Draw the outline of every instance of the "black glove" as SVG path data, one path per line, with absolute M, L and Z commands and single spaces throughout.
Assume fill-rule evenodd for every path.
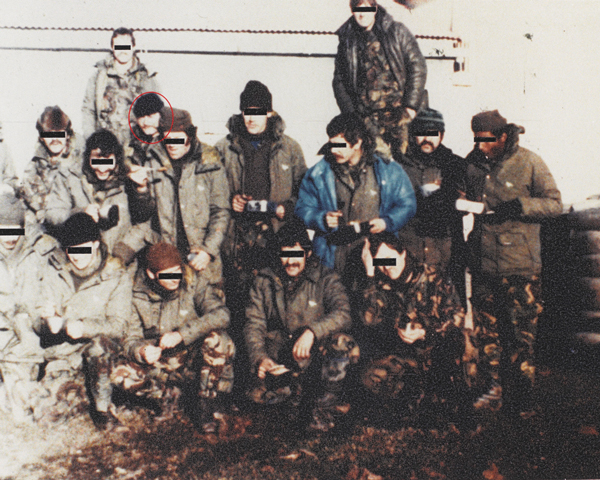
M 339 246 L 343 245 L 347 245 L 357 240 L 362 236 L 368 234 L 370 230 L 370 226 L 369 222 L 363 222 L 359 224 L 358 233 L 354 225 L 348 225 L 340 226 L 337 231 L 333 232 L 327 236 L 328 242 L 333 245 Z
M 118 225 L 119 219 L 119 209 L 118 205 L 114 205 L 109 208 L 108 214 L 106 218 L 100 218 L 98 222 L 99 229 L 103 231 L 108 230 Z
M 501 203 L 494 208 L 494 211 L 497 216 L 507 220 L 519 218 L 522 214 L 523 210 L 521 202 L 518 198 L 513 199 L 513 200 Z

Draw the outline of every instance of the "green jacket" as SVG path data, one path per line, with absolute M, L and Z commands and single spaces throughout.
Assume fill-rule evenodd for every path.
M 278 352 L 285 342 L 292 338 L 295 333 L 309 327 L 315 334 L 315 343 L 335 333 L 350 330 L 351 323 L 349 300 L 339 277 L 334 271 L 326 267 L 316 260 L 307 260 L 303 279 L 299 279 L 300 283 L 292 297 L 287 299 L 281 278 L 270 268 L 262 269 L 256 278 L 250 293 L 250 301 L 246 311 L 246 323 L 244 331 L 251 363 L 255 369 L 265 357 L 276 359 Z
M 126 341 L 125 349 L 127 353 L 141 363 L 142 359 L 139 355 L 139 348 L 148 344 L 154 345 L 163 333 L 177 331 L 182 335 L 185 345 L 190 345 L 214 330 L 225 330 L 229 324 L 229 312 L 225 305 L 223 291 L 208 283 L 202 276 L 194 275 L 190 268 L 186 267 L 186 273 L 179 290 L 168 297 L 161 296 L 153 287 L 144 270 L 138 270 L 133 287 L 132 328 Z
M 482 160 L 478 151 L 471 152 L 467 158 L 467 199 L 485 203 L 486 211 L 493 211 L 499 204 L 519 198 L 522 208 L 522 214 L 515 218 L 501 218 L 497 215 L 477 215 L 475 229 L 469 238 L 472 271 L 499 276 L 520 275 L 528 276 L 537 275 L 541 272 L 540 222 L 544 219 L 557 216 L 562 213 L 562 205 L 561 196 L 553 177 L 543 160 L 536 154 L 518 145 L 519 134 L 525 132 L 521 127 L 511 124 L 506 144 L 505 154 L 499 161 L 492 165 Z

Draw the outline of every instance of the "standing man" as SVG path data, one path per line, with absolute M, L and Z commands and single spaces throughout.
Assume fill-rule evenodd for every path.
M 46 202 L 51 187 L 55 181 L 60 166 L 66 167 L 80 164 L 83 147 L 78 136 L 73 132 L 71 120 L 58 106 L 45 108 L 36 125 L 39 135 L 39 144 L 31 161 L 26 167 L 23 176 L 23 183 L 18 196 L 23 199 L 28 209 L 25 222 L 29 225 L 43 225 L 46 221 Z
M 216 144 L 224 165 L 229 183 L 229 198 L 232 214 L 226 239 L 223 244 L 223 252 L 226 269 L 227 296 L 234 320 L 241 320 L 247 301 L 247 295 L 256 273 L 267 266 L 268 253 L 266 246 L 269 238 L 293 215 L 301 181 L 307 169 L 301 147 L 296 141 L 284 134 L 285 124 L 282 118 L 273 111 L 271 93 L 264 84 L 254 80 L 248 82 L 240 97 L 240 114 L 232 116 L 227 124 L 230 133 Z M 241 324 L 237 330 L 241 333 Z M 256 207 L 258 201 L 262 206 Z
M 130 138 L 130 129 L 128 119 L 129 109 L 135 98 L 142 93 L 149 91 L 157 91 L 158 87 L 154 78 L 156 73 L 150 74 L 143 63 L 142 64 L 134 51 L 135 41 L 133 30 L 125 28 L 118 28 L 113 33 L 111 39 L 111 55 L 96 64 L 97 73 L 89 80 L 82 108 L 84 138 L 89 137 L 92 133 L 101 128 L 107 129 L 116 135 L 122 145 L 126 145 Z
M 362 118 L 373 137 L 390 145 L 395 158 L 399 157 L 398 153 L 405 153 L 408 146 L 408 125 L 415 117 L 424 102 L 427 71 L 425 60 L 413 35 L 403 24 L 397 22 L 374 0 L 349 0 L 353 16 L 337 30 L 339 44 L 335 64 L 333 87 L 337 103 L 342 113 L 356 113 Z
M 215 284 L 221 282 L 222 272 L 220 250 L 229 220 L 229 190 L 224 168 L 216 149 L 201 142 L 197 137 L 197 127 L 193 125 L 190 112 L 174 108 L 172 117 L 170 108 L 161 118 L 161 132 L 167 132 L 172 127 L 170 134 L 159 144 L 150 145 L 145 166 L 131 166 L 130 178 L 137 186 L 131 198 L 132 211 L 137 211 L 141 220 L 150 220 L 152 228 L 158 235 L 159 240 L 176 246 L 183 258 L 189 258 L 189 265 L 197 272 L 204 271 L 210 283 Z M 121 247 L 122 257 L 127 258 Z M 136 252 L 130 251 L 131 257 Z
M 558 216 L 562 211 L 561 195 L 548 168 L 541 158 L 518 144 L 519 134 L 524 133 L 524 128 L 510 123 L 495 110 L 479 113 L 472 118 L 472 128 L 475 138 L 475 149 L 467 156 L 467 199 L 481 203 L 485 212 L 476 217 L 475 228 L 469 239 L 472 260 L 470 266 L 473 277 L 473 304 L 476 315 L 475 336 L 478 340 L 482 392 L 490 391 L 476 402 L 476 406 L 483 406 L 503 389 L 504 405 L 512 412 L 529 417 L 533 408 L 531 394 L 535 375 L 534 346 L 538 318 L 543 309 L 541 291 L 540 223 L 543 219 Z
M 342 274 L 344 270 L 347 257 L 351 250 L 362 243 L 365 235 L 387 231 L 396 234 L 416 213 L 416 200 L 409 178 L 399 164 L 388 159 L 383 159 L 373 153 L 374 141 L 361 119 L 353 114 L 339 114 L 327 126 L 329 141 L 319 152 L 325 154 L 323 159 L 308 170 L 302 182 L 295 213 L 303 219 L 307 227 L 315 230 L 314 245 L 315 252 L 324 264 Z

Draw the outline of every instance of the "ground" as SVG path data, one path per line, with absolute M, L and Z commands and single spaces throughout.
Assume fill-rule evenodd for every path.
M 474 479 L 501 480 L 574 478 L 583 479 L 600 478 L 600 375 L 589 367 L 561 365 L 541 368 L 536 389 L 536 401 L 541 413 L 527 420 L 508 418 L 502 411 L 481 413 L 470 426 L 434 425 L 423 426 L 419 415 L 393 426 L 359 417 L 344 431 L 329 435 L 305 436 L 287 427 L 282 411 L 253 412 L 239 417 L 221 437 L 201 435 L 182 413 L 155 419 L 145 412 L 123 418 L 123 426 L 99 432 L 86 416 L 78 416 L 63 424 L 41 427 L 35 425 L 16 427 L 5 418 L 0 418 L 0 480 L 191 479 L 349 479 Z

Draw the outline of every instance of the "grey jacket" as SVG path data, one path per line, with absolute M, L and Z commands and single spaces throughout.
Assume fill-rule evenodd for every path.
M 309 327 L 314 333 L 317 342 L 334 333 L 350 330 L 352 324 L 348 297 L 338 275 L 315 259 L 307 261 L 306 269 L 295 294 L 287 300 L 281 278 L 270 268 L 263 269 L 256 278 L 250 293 L 250 301 L 246 311 L 247 320 L 244 331 L 251 364 L 255 369 L 265 357 L 276 359 L 277 353 L 284 343 L 293 337 L 295 332 Z
M 181 334 L 186 345 L 190 345 L 214 330 L 222 330 L 227 328 L 229 324 L 229 312 L 224 303 L 224 295 L 221 290 L 209 284 L 202 276 L 194 275 L 190 268 L 186 267 L 183 281 L 179 290 L 168 298 L 161 296 L 152 286 L 153 281 L 148 278 L 144 270 L 138 270 L 133 287 L 132 328 L 126 341 L 125 349 L 131 357 L 141 363 L 143 359 L 139 355 L 139 348 L 148 344 L 155 344 L 162 334 L 177 331 Z

